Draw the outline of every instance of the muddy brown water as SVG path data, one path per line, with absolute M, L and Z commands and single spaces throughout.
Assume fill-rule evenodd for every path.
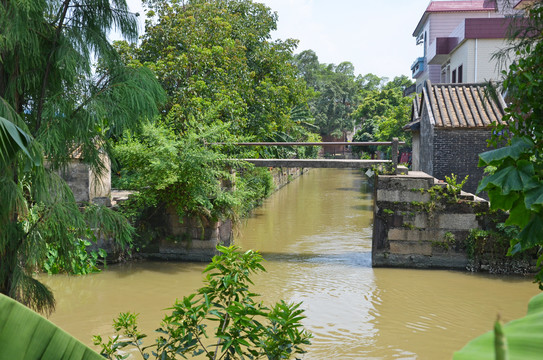
M 359 171 L 354 170 L 314 169 L 274 194 L 240 228 L 235 243 L 243 248 L 259 250 L 264 255 L 267 272 L 254 277 L 255 291 L 263 295 L 262 300 L 268 304 L 283 299 L 297 302 L 302 301 L 307 317 L 303 324 L 315 335 L 304 359 L 448 359 L 469 340 L 491 329 L 497 314 L 507 321 L 524 315 L 530 298 L 539 292 L 531 278 L 496 276 L 453 271 L 390 269 L 371 269 L 372 195 Z M 141 326 L 150 336 L 174 300 L 189 294 L 202 285 L 202 271 L 206 264 L 167 262 L 139 262 L 110 266 L 102 273 L 86 276 L 40 276 L 54 291 L 57 301 L 57 310 L 49 319 L 87 344 L 92 345 L 92 334 L 112 335 L 111 321 L 120 312 L 129 311 L 138 312 Z

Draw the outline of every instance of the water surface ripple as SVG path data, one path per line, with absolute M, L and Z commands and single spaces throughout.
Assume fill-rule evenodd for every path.
M 360 173 L 354 170 L 321 169 L 311 171 L 274 194 L 239 229 L 236 244 L 245 249 L 259 250 L 264 255 L 267 271 L 254 279 L 257 293 L 263 294 L 263 301 L 269 304 L 280 299 L 302 301 L 307 317 L 303 323 L 315 336 L 304 359 L 448 359 L 470 339 L 489 330 L 498 312 L 507 321 L 525 314 L 528 300 L 539 291 L 529 278 L 502 277 L 461 272 L 371 268 L 372 195 Z M 51 320 L 90 345 L 92 334 L 111 335 L 110 320 L 123 310 L 139 312 L 142 326 L 150 335 L 157 326 L 167 306 L 201 286 L 203 264 L 143 262 L 110 267 L 104 272 L 86 277 L 52 276 L 42 277 L 54 290 L 58 304 Z

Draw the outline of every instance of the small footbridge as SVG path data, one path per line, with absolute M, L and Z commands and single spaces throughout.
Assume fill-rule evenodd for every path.
M 391 160 L 347 159 L 254 159 L 242 159 L 258 167 L 290 167 L 313 168 L 370 168 L 375 165 L 386 164 L 390 164 L 394 172 L 398 172 L 398 153 L 399 145 L 405 144 L 405 142 L 401 142 L 396 137 L 390 142 L 247 142 L 235 143 L 236 146 L 320 146 L 324 147 L 329 146 L 391 146 Z

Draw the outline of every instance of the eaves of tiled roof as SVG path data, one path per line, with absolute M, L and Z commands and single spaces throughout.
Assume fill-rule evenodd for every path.
M 499 122 L 501 123 L 504 114 L 505 104 L 501 95 L 497 94 L 494 96 L 489 95 L 488 84 L 432 84 L 427 80 L 423 92 L 421 106 L 427 106 L 430 120 L 436 128 L 485 128 Z
M 411 131 L 418 130 L 420 127 L 420 98 L 418 94 L 416 94 L 412 101 L 411 112 L 411 117 L 410 122 L 402 128 L 406 131 Z

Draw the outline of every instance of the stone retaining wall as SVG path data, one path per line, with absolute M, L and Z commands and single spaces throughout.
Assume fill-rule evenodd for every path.
M 143 257 L 154 259 L 169 260 L 192 261 L 210 261 L 213 256 L 217 254 L 216 247 L 219 244 L 229 246 L 232 240 L 232 220 L 218 221 L 210 221 L 206 219 L 189 218 L 185 217 L 180 221 L 178 215 L 173 207 L 168 207 L 163 211 L 155 215 L 151 221 L 156 230 L 157 235 L 142 252 Z
M 310 170 L 307 168 L 271 168 L 270 171 L 272 175 L 275 184 L 276 190 L 280 189 L 298 177 L 303 175 L 303 174 L 308 172 Z
M 231 220 L 218 221 L 214 222 L 205 219 L 185 218 L 180 222 L 177 214 L 172 207 L 156 212 L 151 219 L 150 223 L 156 231 L 156 235 L 141 253 L 143 257 L 155 259 L 189 261 L 210 261 L 213 256 L 217 254 L 216 247 L 219 243 L 226 246 L 231 245 L 233 238 L 233 225 Z M 281 188 L 297 177 L 308 171 L 308 169 L 294 168 L 272 168 L 271 172 L 277 189 Z
M 374 189 L 375 195 L 372 263 L 374 267 L 440 268 L 466 269 L 469 261 L 466 251 L 466 242 L 471 229 L 484 228 L 482 221 L 476 214 L 488 211 L 488 201 L 463 192 L 457 201 L 453 198 L 441 195 L 437 187 L 446 186 L 424 172 L 410 172 L 409 175 L 388 176 L 379 175 Z

